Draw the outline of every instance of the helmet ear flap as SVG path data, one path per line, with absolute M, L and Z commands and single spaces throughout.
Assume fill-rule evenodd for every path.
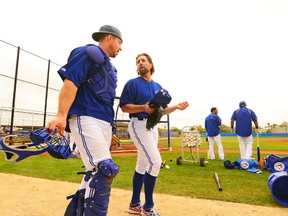
M 235 163 L 233 162 L 232 164 L 230 160 L 226 160 L 225 162 L 224 160 L 224 167 L 228 169 L 233 169 L 235 167 Z

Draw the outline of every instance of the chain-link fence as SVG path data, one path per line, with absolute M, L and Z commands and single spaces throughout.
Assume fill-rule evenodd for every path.
M 54 62 L 22 49 L 4 41 L 0 40 L 0 82 L 1 90 L 0 113 L 0 124 L 2 128 L 9 126 L 12 133 L 14 127 L 27 127 L 44 126 L 51 116 L 55 115 L 57 108 L 59 90 L 62 84 L 62 81 L 58 75 L 57 72 L 61 65 Z

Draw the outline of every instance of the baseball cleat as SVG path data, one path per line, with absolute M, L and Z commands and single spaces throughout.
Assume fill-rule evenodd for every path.
M 156 210 L 155 206 L 153 206 L 150 210 L 146 211 L 143 206 L 141 210 L 141 215 L 144 216 L 160 216 L 160 215 Z
M 128 211 L 129 214 L 136 214 L 141 215 L 141 207 L 142 209 L 141 203 L 140 203 L 133 205 L 130 203 Z

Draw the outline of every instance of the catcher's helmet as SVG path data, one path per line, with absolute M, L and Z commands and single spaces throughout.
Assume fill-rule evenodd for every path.
M 51 133 L 50 134 L 46 128 L 44 129 L 39 129 L 32 132 L 30 134 L 31 143 L 20 145 L 22 146 L 13 146 L 15 145 L 10 146 L 8 141 L 10 141 L 19 137 L 24 136 L 23 134 L 11 135 L 6 136 L 0 139 L 0 152 L 3 152 L 7 161 L 14 162 L 18 162 L 28 157 L 41 154 L 47 152 L 53 157 L 59 159 L 67 159 L 71 154 L 71 150 L 68 142 L 65 137 L 62 137 L 56 130 Z
M 230 160 L 226 160 L 225 162 L 224 160 L 224 167 L 228 169 L 233 169 L 235 167 L 235 163 L 233 162 L 232 164 Z
M 239 107 L 242 108 L 246 107 L 247 106 L 245 101 L 241 101 L 239 104 Z

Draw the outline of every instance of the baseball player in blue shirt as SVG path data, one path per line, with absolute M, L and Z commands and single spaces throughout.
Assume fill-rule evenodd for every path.
M 214 141 L 216 142 L 218 146 L 218 150 L 219 158 L 221 161 L 224 161 L 224 152 L 222 143 L 221 139 L 220 130 L 222 120 L 221 119 L 218 115 L 218 110 L 216 107 L 212 107 L 211 109 L 211 113 L 205 118 L 205 129 L 206 129 L 209 146 L 209 151 L 210 159 L 213 160 L 215 159 L 214 148 Z
M 238 138 L 240 151 L 241 159 L 252 159 L 252 148 L 253 144 L 252 129 L 252 122 L 253 120 L 256 130 L 254 132 L 259 133 L 257 116 L 253 110 L 247 108 L 246 106 L 247 106 L 245 101 L 241 101 L 239 104 L 240 108 L 234 111 L 232 115 L 230 124 L 231 126 L 232 131 L 234 131 L 234 121 L 236 121 L 236 133 Z
M 159 214 L 156 210 L 153 199 L 153 195 L 156 179 L 159 173 L 162 161 L 160 153 L 158 149 L 158 132 L 157 125 L 147 131 L 146 124 L 147 118 L 155 109 L 148 106 L 153 97 L 157 93 L 162 90 L 161 85 L 151 79 L 154 72 L 154 66 L 151 57 L 145 53 L 141 53 L 136 58 L 138 77 L 130 80 L 125 85 L 120 100 L 120 106 L 123 112 L 129 113 L 130 121 L 128 127 L 129 133 L 138 150 L 138 154 L 136 167 L 133 178 L 133 193 L 128 212 L 134 214 L 138 214 L 150 216 L 158 216 Z M 188 106 L 188 102 L 183 102 L 173 106 L 168 106 L 168 104 L 163 104 L 164 114 L 168 114 L 176 110 L 185 110 Z M 145 199 L 145 203 L 141 204 L 140 195 L 143 184 L 144 184 Z
M 64 135 L 64 130 L 71 132 L 86 170 L 79 189 L 76 193 L 69 198 L 72 198 L 65 212 L 65 216 L 79 215 L 92 216 L 107 216 L 112 179 L 119 173 L 119 166 L 111 159 L 110 148 L 112 133 L 112 126 L 114 119 L 114 111 L 113 107 L 117 82 L 117 75 L 115 67 L 111 63 L 110 58 L 115 58 L 121 50 L 122 38 L 121 32 L 113 26 L 109 25 L 105 25 L 100 27 L 99 31 L 92 34 L 92 38 L 100 44 L 98 45 L 88 45 L 75 48 L 70 54 L 67 64 L 57 71 L 64 82 L 59 95 L 58 113 L 56 117 L 48 123 L 48 127 L 52 131 L 58 128 L 61 134 Z

